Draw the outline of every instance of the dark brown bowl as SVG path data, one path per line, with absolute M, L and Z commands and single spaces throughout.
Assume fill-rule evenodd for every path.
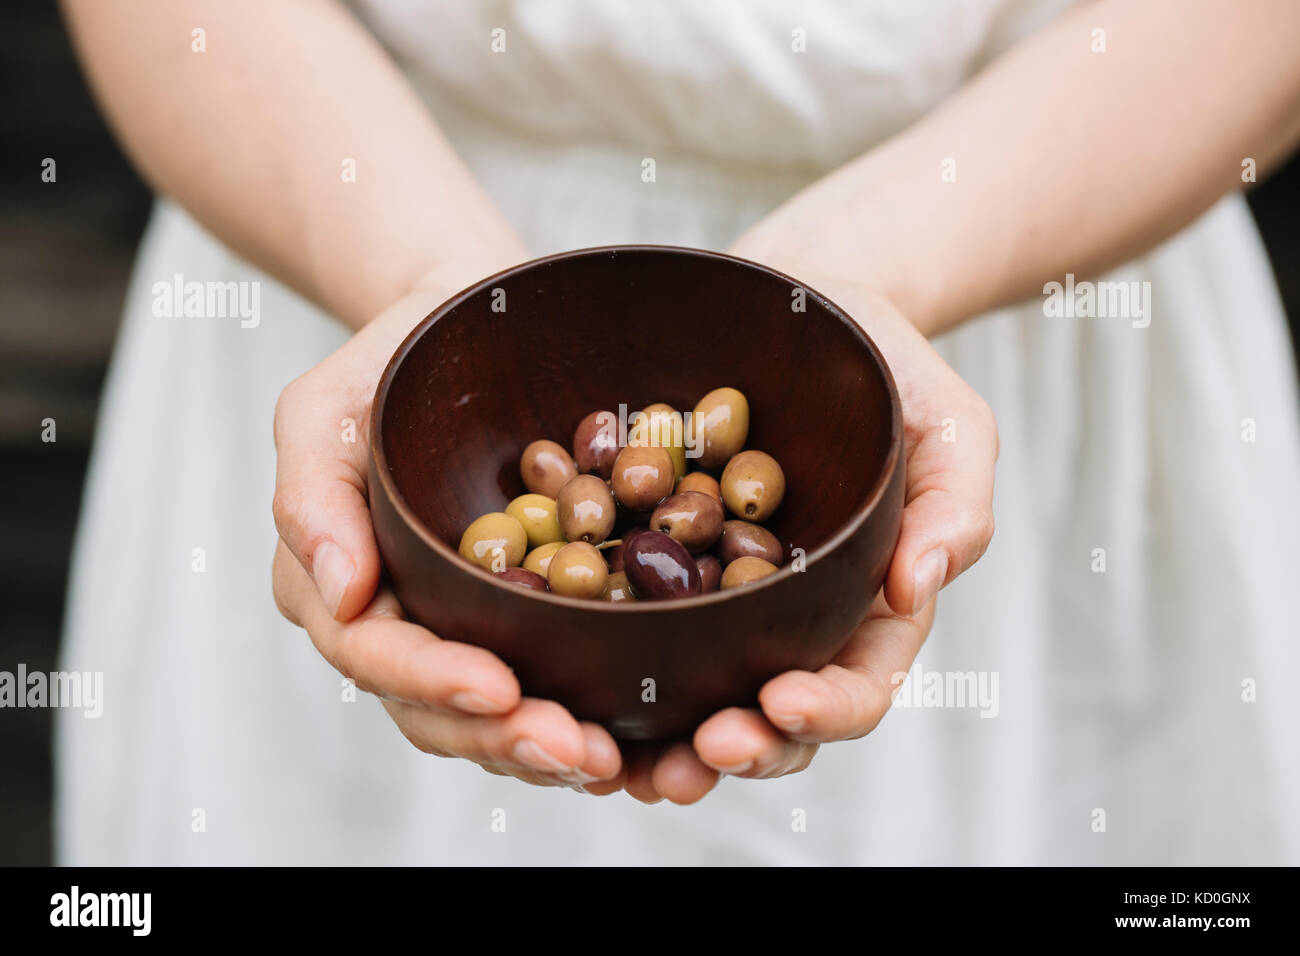
M 371 431 L 370 499 L 377 539 L 393 588 L 410 617 L 442 637 L 484 646 L 514 668 L 526 695 L 557 700 L 580 719 L 597 721 L 623 739 L 683 736 L 721 707 L 753 704 L 763 683 L 784 670 L 821 668 L 840 650 L 881 586 L 900 528 L 904 474 L 900 407 L 892 377 L 877 348 L 838 307 L 807 289 L 805 311 L 795 311 L 797 282 L 765 267 L 721 254 L 677 247 L 627 246 L 574 251 L 531 261 L 490 278 L 450 299 L 415 328 L 390 361 L 376 390 Z M 594 409 L 638 408 L 661 401 L 687 411 L 708 391 L 724 385 L 741 389 L 752 404 L 748 446 L 777 456 L 788 480 L 785 500 L 767 525 L 791 554 L 800 547 L 806 555 L 802 572 L 788 566 L 753 585 L 683 600 L 608 604 L 528 591 L 497 580 L 458 557 L 457 544 L 468 523 L 524 492 L 517 463 L 527 443 L 545 437 L 569 447 L 577 422 Z

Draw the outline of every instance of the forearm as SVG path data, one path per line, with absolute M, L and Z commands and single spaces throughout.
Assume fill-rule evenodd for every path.
M 367 33 L 339 5 L 321 0 L 225 0 L 63 0 L 64 11 L 92 85 L 127 151 L 154 189 L 175 199 L 227 245 L 356 328 L 407 291 L 425 272 L 462 259 L 492 259 L 491 245 L 511 233 L 441 134 L 399 71 Z M 203 28 L 207 52 L 191 52 L 191 30 Z M 355 182 L 345 175 L 345 160 L 355 161 Z
M 828 268 L 845 275 L 865 275 L 930 335 L 972 316 L 1041 292 L 1043 283 L 1069 272 L 1086 276 L 1116 266 L 1187 225 L 1225 193 L 1242 186 L 1242 160 L 1254 158 L 1262 171 L 1286 155 L 1300 131 L 1300 5 L 1291 0 L 1106 0 L 1077 9 L 1016 48 L 917 125 L 811 187 L 807 204 L 798 196 L 789 209 L 840 210 L 828 235 L 809 221 L 793 223 Z M 1091 52 L 1093 28 L 1105 29 L 1106 52 Z

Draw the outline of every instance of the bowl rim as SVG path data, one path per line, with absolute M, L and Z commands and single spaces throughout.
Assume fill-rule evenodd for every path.
M 902 461 L 902 418 L 901 403 L 892 371 L 876 343 L 847 312 L 822 293 L 786 274 L 758 262 L 714 251 L 676 245 L 635 243 L 586 247 L 546 255 L 511 266 L 474 283 L 440 304 L 412 328 L 389 359 L 379 379 L 372 404 L 369 441 L 372 469 L 399 518 L 435 553 L 463 572 L 480 576 L 505 593 L 541 601 L 562 607 L 599 613 L 664 613 L 740 599 L 764 591 L 800 574 L 848 540 L 876 510 Z M 396 372 L 417 342 L 442 317 L 486 287 L 507 277 L 559 261 L 642 252 L 665 253 L 713 260 L 754 269 L 802 289 L 861 341 L 883 374 L 890 405 L 890 449 L 875 484 L 850 516 L 827 540 L 806 556 L 804 571 L 796 572 L 789 564 L 757 581 L 742 587 L 673 599 L 613 602 L 569 597 L 520 587 L 497 579 L 495 574 L 470 563 L 432 532 L 411 509 L 392 477 L 380 439 L 384 407 Z

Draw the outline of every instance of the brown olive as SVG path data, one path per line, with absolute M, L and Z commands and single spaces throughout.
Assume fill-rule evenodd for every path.
M 605 601 L 616 602 L 636 600 L 625 572 L 614 572 L 609 575 L 603 597 Z
M 618 417 L 611 411 L 597 411 L 591 413 L 580 422 L 575 431 L 573 442 L 575 464 L 579 472 L 585 474 L 596 474 L 607 481 L 610 477 L 619 451 L 618 438 Z
M 705 472 L 693 472 L 683 477 L 677 484 L 676 491 L 680 493 L 691 491 L 707 494 L 715 499 L 719 504 L 723 504 L 720 488 L 717 480 Z
M 528 445 L 521 456 L 520 469 L 522 479 L 528 491 L 555 499 L 564 485 L 579 472 L 568 452 L 556 442 L 545 440 L 537 440 Z
M 557 515 L 557 506 L 555 500 L 540 494 L 528 493 L 515 498 L 507 507 L 505 513 L 518 520 L 525 530 L 530 548 L 536 548 L 544 544 L 565 540 Z
M 593 544 L 598 544 L 604 541 L 613 529 L 616 517 L 616 505 L 608 485 L 598 475 L 579 475 L 570 480 L 560 492 L 557 501 L 559 524 L 566 539 L 570 541 L 583 541 Z
M 722 474 L 720 486 L 724 502 L 729 510 L 738 517 L 754 522 L 764 521 L 775 512 L 785 494 L 785 478 L 781 468 L 774 458 L 764 452 L 751 450 L 735 455 L 727 464 Z
M 496 573 L 497 577 L 508 582 L 524 588 L 542 591 L 548 590 L 547 580 L 538 573 L 519 567 L 512 567 Z
M 528 553 L 523 560 L 522 567 L 538 574 L 545 578 L 548 572 L 550 562 L 554 555 L 565 545 L 565 541 L 561 540 L 539 546 Z
M 776 572 L 778 568 L 771 563 L 760 558 L 747 556 L 739 558 L 728 565 L 721 577 L 720 586 L 722 590 L 745 585 L 753 582 Z
M 721 537 L 716 550 L 723 564 L 729 564 L 742 557 L 758 557 L 778 566 L 783 562 L 784 555 L 780 541 L 772 532 L 758 525 L 745 521 L 734 519 L 726 521 L 723 525 Z
M 527 549 L 527 536 L 521 523 L 510 515 L 500 512 L 484 514 L 470 524 L 464 533 L 459 545 L 459 552 L 462 557 L 489 571 L 499 571 L 519 565 Z
M 715 470 L 722 467 L 744 448 L 749 428 L 749 406 L 744 394 L 733 388 L 725 387 L 711 391 L 698 402 L 691 416 L 691 452 L 696 455 L 700 467 Z
M 660 503 L 651 516 L 650 528 L 668 534 L 683 545 L 691 554 L 697 554 L 712 546 L 722 532 L 724 517 L 722 505 L 706 494 L 690 491 L 671 495 Z
M 711 554 L 704 554 L 696 556 L 696 561 L 701 579 L 701 593 L 710 593 L 719 589 L 723 569 L 722 564 L 718 558 Z
M 634 419 L 628 434 L 628 446 L 657 446 L 667 450 L 673 463 L 675 478 L 682 478 L 686 472 L 686 458 L 684 424 L 682 415 L 671 407 L 661 402 L 645 407 Z
M 621 450 L 615 463 L 612 479 L 613 493 L 620 503 L 634 512 L 644 512 L 652 510 L 661 500 L 672 492 L 675 475 L 670 455 L 666 449 L 658 447 L 630 445 Z
M 681 544 L 666 534 L 651 530 L 637 535 L 624 547 L 624 571 L 638 599 L 665 599 L 687 597 L 701 592 L 701 578 L 696 561 Z
M 567 544 L 557 552 L 550 562 L 547 578 L 551 591 L 564 596 L 593 599 L 602 597 L 608 578 L 608 570 L 604 559 L 599 551 L 589 543 L 579 541 Z

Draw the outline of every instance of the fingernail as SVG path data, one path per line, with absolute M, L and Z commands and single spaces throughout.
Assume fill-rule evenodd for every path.
M 806 720 L 803 715 L 797 714 L 773 714 L 769 717 L 779 728 L 788 733 L 797 733 L 802 731 L 806 725 Z
M 748 772 L 754 765 L 753 759 L 742 764 L 726 767 L 715 767 L 719 772 L 730 775 L 738 775 Z
M 472 691 L 461 691 L 453 694 L 449 699 L 451 706 L 458 710 L 473 714 L 499 714 L 505 712 L 506 708 L 496 703 L 491 701 Z
M 514 749 L 514 758 L 521 763 L 539 770 L 571 775 L 578 772 L 576 768 L 567 765 L 550 754 L 529 738 L 518 741 Z
M 914 601 L 912 613 L 916 614 L 936 596 L 947 574 L 948 558 L 946 550 L 942 548 L 937 548 L 928 552 L 917 561 L 914 567 Z
M 345 593 L 355 573 L 355 566 L 342 548 L 332 541 L 326 541 L 315 550 L 312 561 L 313 577 L 320 593 L 331 615 L 336 614 Z

